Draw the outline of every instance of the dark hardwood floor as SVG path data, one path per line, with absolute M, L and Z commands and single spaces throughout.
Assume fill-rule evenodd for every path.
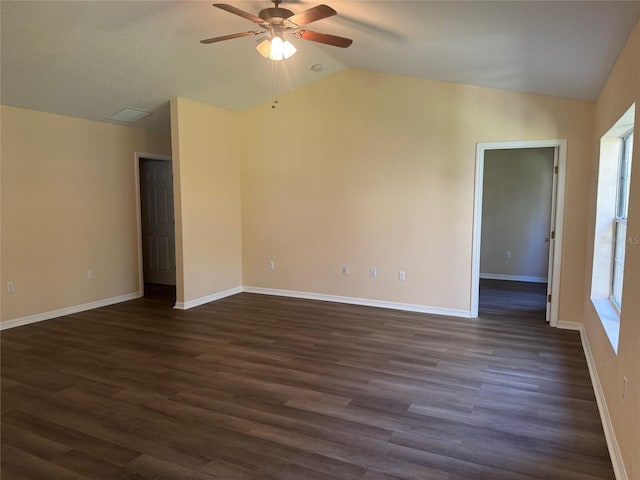
M 176 303 L 176 285 L 165 285 L 149 283 L 144 283 L 144 295 L 145 299 L 150 300 L 155 300 L 166 304 L 172 306 Z
M 545 321 L 546 309 L 547 283 L 536 283 L 485 279 L 480 279 L 479 313 L 480 317 L 503 318 L 510 318 L 533 322 L 537 320 Z
M 516 292 L 502 309 L 497 305 L 507 293 L 484 283 L 480 318 L 472 320 L 244 293 L 187 311 L 178 311 L 160 297 L 145 298 L 2 332 L 2 479 L 273 480 L 429 480 L 589 480 L 614 478 L 578 333 L 548 328 L 542 310 L 521 306 L 524 291 Z

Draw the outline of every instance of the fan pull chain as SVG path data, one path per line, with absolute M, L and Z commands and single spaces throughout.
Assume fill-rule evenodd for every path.
M 272 92 L 273 98 L 272 109 L 275 109 L 278 103 L 278 88 L 277 90 L 278 62 L 276 61 L 272 61 Z

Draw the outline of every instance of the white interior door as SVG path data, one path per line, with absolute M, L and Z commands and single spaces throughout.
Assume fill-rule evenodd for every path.
M 140 158 L 140 185 L 143 267 L 144 282 L 168 285 L 176 285 L 175 238 L 172 165 L 170 161 L 154 160 Z
M 556 241 L 556 207 L 558 183 L 559 159 L 559 148 L 555 146 L 554 153 L 554 158 L 552 196 L 551 217 L 550 221 L 549 242 L 547 295 L 546 314 L 546 321 L 550 323 L 552 316 L 552 302 L 554 262 L 554 253 Z

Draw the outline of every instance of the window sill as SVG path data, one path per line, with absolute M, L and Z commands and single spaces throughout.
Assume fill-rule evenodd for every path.
M 617 354 L 619 335 L 620 319 L 618 311 L 613 306 L 608 298 L 591 298 L 592 302 L 615 353 Z

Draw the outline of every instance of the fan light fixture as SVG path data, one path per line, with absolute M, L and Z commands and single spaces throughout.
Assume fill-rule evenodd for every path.
M 274 36 L 271 40 L 267 39 L 260 43 L 256 48 L 259 53 L 263 56 L 274 61 L 278 61 L 289 58 L 297 52 L 296 48 L 288 41 L 284 41 L 280 36 Z
M 291 34 L 298 39 L 344 48 L 349 47 L 353 41 L 348 38 L 302 29 L 307 25 L 320 20 L 334 16 L 338 13 L 332 8 L 323 4 L 311 8 L 298 13 L 279 7 L 283 0 L 271 0 L 275 7 L 262 9 L 256 15 L 228 4 L 213 3 L 213 6 L 259 25 L 258 30 L 240 32 L 201 40 L 201 44 L 210 44 L 238 38 L 266 34 L 268 38 L 262 41 L 256 48 L 262 56 L 272 61 L 273 109 L 278 104 L 277 79 L 278 62 L 289 58 L 296 53 L 296 49 L 290 42 L 283 39 L 284 34 Z

